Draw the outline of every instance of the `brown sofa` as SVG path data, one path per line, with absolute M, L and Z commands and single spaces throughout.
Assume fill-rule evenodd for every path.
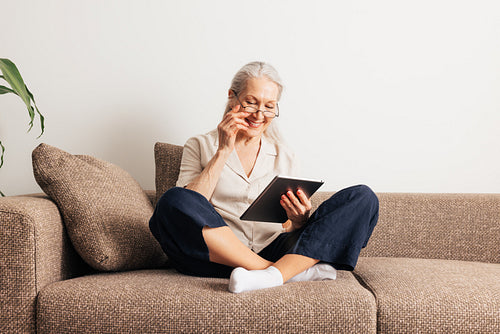
M 227 333 L 262 333 L 266 332 L 301 333 L 500 333 L 500 194 L 434 194 L 378 193 L 380 201 L 380 219 L 367 248 L 364 249 L 354 272 L 339 271 L 337 280 L 332 281 L 289 283 L 281 287 L 232 295 L 227 290 L 228 280 L 184 276 L 169 268 L 106 272 L 92 270 L 76 252 L 68 236 L 62 216 L 54 201 L 42 194 L 0 198 L 0 295 L 0 333 Z M 157 152 L 157 162 L 178 167 L 180 148 L 174 147 L 161 157 Z M 167 186 L 173 184 L 177 172 L 171 168 L 169 173 L 158 174 L 156 179 L 165 178 Z M 323 192 L 314 196 L 313 202 L 317 205 L 331 194 Z M 156 200 L 155 191 L 146 191 L 152 202 Z

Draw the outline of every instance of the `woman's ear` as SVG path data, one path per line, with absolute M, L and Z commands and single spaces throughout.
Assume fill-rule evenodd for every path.
M 230 88 L 228 91 L 228 98 L 234 98 L 234 94 L 232 90 Z

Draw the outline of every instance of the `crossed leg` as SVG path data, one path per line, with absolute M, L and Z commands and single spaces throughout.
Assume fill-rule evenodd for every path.
M 231 230 L 228 226 L 213 228 L 205 226 L 202 231 L 203 237 L 209 250 L 209 261 L 233 267 L 242 267 L 248 270 L 260 270 L 265 269 L 272 265 L 273 263 L 264 259 L 244 245 Z
M 315 277 L 306 274 L 308 269 L 320 261 L 308 257 L 296 254 L 287 254 L 274 263 L 263 258 L 244 245 L 234 234 L 228 226 L 215 228 L 204 227 L 202 231 L 205 242 L 209 250 L 209 258 L 211 262 L 227 265 L 233 267 L 238 267 L 232 272 L 229 289 L 233 292 L 240 292 L 257 289 L 276 286 L 280 285 L 292 278 L 299 280 L 314 279 Z M 334 269 L 328 265 L 326 275 L 331 276 Z M 302 279 L 298 276 L 305 275 Z

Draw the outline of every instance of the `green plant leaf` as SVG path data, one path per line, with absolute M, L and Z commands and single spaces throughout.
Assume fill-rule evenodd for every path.
M 5 148 L 0 140 L 0 151 L 1 149 L 0 158 L 0 168 L 2 167 L 3 163 L 4 154 Z M 0 190 L 0 195 L 1 197 L 5 197 L 5 196 Z
M 24 102 L 28 110 L 29 115 L 30 119 L 29 125 L 28 132 L 32 129 L 34 120 L 36 115 L 35 112 L 39 115 L 40 119 L 41 127 L 41 133 L 37 138 L 44 134 L 45 124 L 45 119 L 39 110 L 36 104 L 33 94 L 29 90 L 22 77 L 19 71 L 14 63 L 8 59 L 0 59 L 0 69 L 3 75 L 0 77 L 8 82 L 13 89 L 9 89 L 8 87 L 0 86 L 1 95 L 2 94 L 9 93 L 14 93 L 20 97 Z M 31 102 L 33 101 L 34 108 Z
M 0 95 L 2 94 L 13 93 L 19 96 L 25 104 L 28 110 L 30 119 L 28 132 L 32 129 L 34 120 L 37 112 L 40 118 L 41 128 L 41 134 L 36 138 L 38 138 L 44 133 L 45 125 L 45 118 L 40 112 L 37 106 L 33 95 L 29 90 L 15 64 L 8 59 L 0 58 L 0 70 L 2 74 L 0 78 L 6 81 L 12 88 L 0 85 Z M 3 165 L 5 148 L 0 140 L 0 169 Z M 0 190 L 0 196 L 5 196 Z
M 40 135 L 37 138 L 37 139 L 41 137 L 43 135 L 45 127 L 45 119 L 43 115 L 40 112 L 37 106 L 33 95 L 29 90 L 27 86 L 26 85 L 26 90 L 34 105 L 37 113 L 38 113 L 39 117 L 40 117 L 41 131 Z M 32 122 L 30 122 L 30 130 L 32 126 Z
M 26 86 L 23 80 L 19 71 L 14 63 L 8 59 L 0 59 L 0 69 L 3 74 L 3 78 L 8 82 L 11 87 L 21 98 L 24 102 L 28 109 L 30 109 L 31 105 L 30 99 L 28 94 L 26 90 Z
M 0 151 L 1 149 L 0 158 L 0 169 L 3 166 L 4 158 L 5 147 L 3 145 L 1 141 L 0 142 Z
M 0 94 L 13 93 L 17 95 L 17 93 L 13 90 L 9 88 L 4 86 L 0 86 Z

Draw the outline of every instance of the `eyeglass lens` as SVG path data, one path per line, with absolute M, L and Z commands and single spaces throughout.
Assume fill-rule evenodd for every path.
M 255 113 L 259 111 L 262 111 L 264 116 L 268 118 L 273 118 L 277 116 L 277 115 L 275 112 L 266 110 L 260 110 L 254 107 L 249 106 L 245 106 L 247 107 L 244 107 L 245 111 L 251 113 Z

